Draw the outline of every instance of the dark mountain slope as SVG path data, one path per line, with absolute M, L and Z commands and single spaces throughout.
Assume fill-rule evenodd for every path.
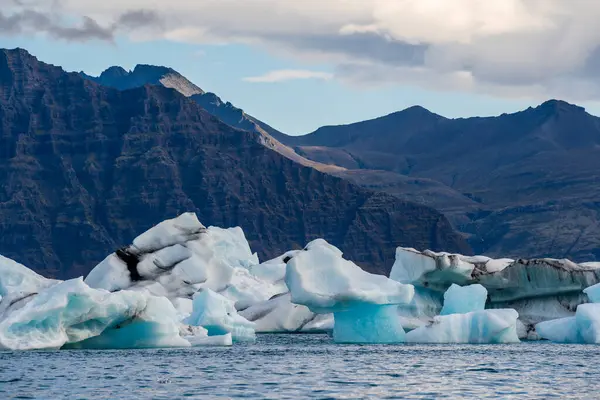
M 160 86 L 148 86 L 122 91 L 101 86 L 77 74 L 67 74 L 60 68 L 42 63 L 23 50 L 1 50 L 0 58 L 0 252 L 42 272 L 63 278 L 83 274 L 116 248 L 159 221 L 185 211 L 195 211 L 204 224 L 242 227 L 253 247 L 263 259 L 275 256 L 288 249 L 300 247 L 313 238 L 323 237 L 342 249 L 348 257 L 374 272 L 387 272 L 391 266 L 396 245 L 470 252 L 469 247 L 438 211 L 384 194 L 369 192 L 345 181 L 302 166 L 260 144 L 256 134 L 232 128 L 209 114 L 193 101 L 177 92 Z
M 303 137 L 279 137 L 306 158 L 353 168 L 336 174 L 364 186 L 389 192 L 403 198 L 434 206 L 446 214 L 459 229 L 470 234 L 475 251 L 495 256 L 570 257 L 579 260 L 598 259 L 600 243 L 600 210 L 597 200 L 600 193 L 600 119 L 585 112 L 583 108 L 556 100 L 550 100 L 537 107 L 517 113 L 485 118 L 447 119 L 417 107 L 376 119 L 343 126 L 325 127 Z

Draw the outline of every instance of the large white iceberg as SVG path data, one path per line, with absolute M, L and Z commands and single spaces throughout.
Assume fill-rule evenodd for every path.
M 321 314 L 334 313 L 333 337 L 336 342 L 359 343 L 392 343 L 404 341 L 404 332 L 396 311 L 397 304 L 408 304 L 412 299 L 414 293 L 412 285 L 404 285 L 383 276 L 369 274 L 353 263 L 342 258 L 342 252 L 322 239 L 309 243 L 303 251 L 297 253 L 287 262 L 286 283 L 290 291 L 292 302 L 306 306 L 313 312 Z
M 410 331 L 406 335 L 406 341 L 413 343 L 471 343 L 478 344 L 515 343 L 519 342 L 517 331 L 517 323 L 518 313 L 511 309 L 498 309 L 472 312 L 464 314 L 454 314 L 434 317 L 429 324 Z
M 271 298 L 287 291 L 282 275 L 286 268 L 275 261 L 260 264 L 256 255 L 252 253 L 241 228 L 222 229 L 215 227 L 205 228 L 193 213 L 185 213 L 176 218 L 164 221 L 134 239 L 133 244 L 110 255 L 89 273 L 85 280 L 90 286 L 115 291 L 120 290 L 147 291 L 155 295 L 169 298 L 177 310 L 180 319 L 188 318 L 192 312 L 199 313 L 196 299 L 191 303 L 196 294 L 207 290 L 222 295 L 231 301 L 235 310 L 243 310 L 254 305 L 265 302 Z M 230 331 L 234 341 L 243 340 L 243 336 Z M 248 326 L 253 324 L 236 314 L 239 318 L 244 319 Z M 205 295 L 201 295 L 199 302 Z

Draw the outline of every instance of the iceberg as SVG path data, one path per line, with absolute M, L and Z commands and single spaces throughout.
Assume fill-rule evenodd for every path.
M 428 325 L 414 329 L 406 334 L 406 342 L 415 343 L 466 343 L 479 344 L 518 343 L 517 326 L 518 313 L 512 309 L 497 309 L 471 312 L 464 314 L 453 314 L 434 317 Z
M 200 326 L 206 329 L 209 336 L 220 336 L 230 334 L 233 342 L 251 341 L 255 341 L 255 335 L 254 324 L 238 314 L 232 301 L 222 295 L 216 293 L 209 289 L 204 289 L 196 294 L 193 301 L 193 313 L 183 322 L 192 326 Z
M 179 336 L 179 322 L 173 318 L 174 309 L 168 300 L 150 296 L 146 293 L 126 291 L 115 293 L 90 288 L 79 278 L 58 283 L 39 292 L 25 305 L 4 315 L 0 322 L 0 348 L 16 350 L 43 349 L 57 349 L 67 345 L 102 348 L 190 346 L 187 342 Z M 103 336 L 102 341 L 92 342 L 93 338 Z
M 452 284 L 444 294 L 444 304 L 442 309 L 440 315 L 459 314 L 463 314 L 471 312 L 484 310 L 487 297 L 487 290 L 482 285 L 478 284 L 463 286 Z
M 536 325 L 536 332 L 543 338 L 554 342 L 563 343 L 575 343 L 600 344 L 600 304 L 596 303 L 583 304 L 578 306 L 574 317 L 563 318 L 542 322 Z
M 226 229 L 215 227 L 205 228 L 193 213 L 185 213 L 176 218 L 164 221 L 138 236 L 131 245 L 110 255 L 90 272 L 85 280 L 91 287 L 104 289 L 115 292 L 120 290 L 147 291 L 156 296 L 164 296 L 171 300 L 183 320 L 193 312 L 192 299 L 197 292 L 208 289 L 233 301 L 236 310 L 243 310 L 253 305 L 266 301 L 274 296 L 287 291 L 281 275 L 285 270 L 285 264 L 281 265 L 275 261 L 259 264 L 256 254 L 252 253 L 243 232 L 239 227 Z M 235 333 L 232 340 L 236 340 Z
M 404 341 L 404 332 L 396 311 L 397 305 L 410 303 L 414 293 L 412 285 L 405 285 L 383 276 L 370 274 L 351 262 L 342 258 L 342 252 L 322 239 L 309 243 L 303 251 L 296 253 L 287 263 L 285 281 L 290 291 L 292 303 L 303 305 L 313 312 L 319 314 L 333 313 L 333 337 L 336 342 L 353 343 L 395 343 Z
M 600 282 L 600 263 L 584 263 L 578 264 L 565 259 L 561 260 L 545 258 L 539 259 L 493 259 L 483 256 L 467 256 L 426 250 L 421 252 L 411 248 L 397 247 L 396 258 L 389 277 L 405 284 L 415 285 L 415 300 L 419 300 L 419 304 L 414 304 L 409 308 L 400 307 L 400 312 L 403 319 L 412 326 L 427 324 L 430 319 L 441 312 L 444 292 L 453 284 L 462 286 L 476 284 L 482 285 L 488 292 L 487 307 L 493 309 L 513 308 L 518 312 L 520 321 L 526 328 L 523 332 L 533 333 L 534 326 L 540 322 L 558 318 L 574 316 L 577 306 L 586 302 L 588 298 L 581 290 Z

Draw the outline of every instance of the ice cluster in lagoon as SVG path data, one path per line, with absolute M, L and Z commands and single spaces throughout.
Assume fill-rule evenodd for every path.
M 240 228 L 204 227 L 193 213 L 185 213 L 174 219 L 162 222 L 136 238 L 130 246 L 117 250 L 95 267 L 86 277 L 64 281 L 46 279 L 22 265 L 0 256 L 0 348 L 18 350 L 34 349 L 174 347 L 212 345 L 231 345 L 236 342 L 253 341 L 257 332 L 331 332 L 335 342 L 349 343 L 447 342 L 470 343 L 494 343 L 515 342 L 522 338 L 540 338 L 570 342 L 598 342 L 596 315 L 600 315 L 599 304 L 582 304 L 600 299 L 600 288 L 591 286 L 599 282 L 600 269 L 594 264 L 575 264 L 565 260 L 500 260 L 398 248 L 390 278 L 368 273 L 344 258 L 342 252 L 322 239 L 313 240 L 301 250 L 292 250 L 262 264 L 252 252 Z

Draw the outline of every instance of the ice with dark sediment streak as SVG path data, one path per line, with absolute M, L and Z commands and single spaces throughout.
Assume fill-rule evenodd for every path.
M 480 284 L 489 292 L 485 308 L 496 309 L 512 308 L 519 313 L 520 336 L 524 337 L 535 338 L 534 326 L 540 322 L 558 318 L 574 316 L 577 305 L 588 302 L 588 296 L 581 290 L 600 282 L 600 263 L 575 263 L 565 259 L 560 260 L 547 258 L 537 259 L 493 259 L 483 256 L 467 256 L 442 252 L 418 251 L 414 249 L 399 247 L 396 252 L 396 260 L 391 270 L 390 277 L 402 283 L 413 284 L 415 288 L 415 298 L 409 306 L 400 308 L 401 318 L 413 328 L 429 323 L 434 316 L 440 313 L 443 302 L 443 294 L 453 284 L 462 285 Z

